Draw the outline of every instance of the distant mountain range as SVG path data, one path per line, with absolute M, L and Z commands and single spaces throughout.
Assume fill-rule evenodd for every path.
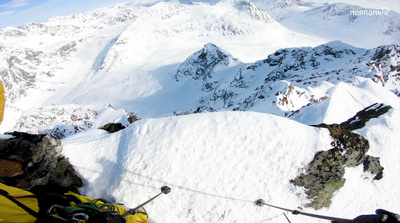
M 400 33 L 399 14 L 391 11 L 384 15 L 366 16 L 349 14 L 353 10 L 370 10 L 344 4 L 313 5 L 300 1 L 256 1 L 188 2 L 184 4 L 176 2 L 162 2 L 145 5 L 127 3 L 88 12 L 53 18 L 44 23 L 33 23 L 18 27 L 7 27 L 0 32 L 0 74 L 6 90 L 7 104 L 6 120 L 1 129 L 11 129 L 19 125 L 18 121 L 28 110 L 41 108 L 56 105 L 71 105 L 98 110 L 108 103 L 118 108 L 123 108 L 142 117 L 157 117 L 178 113 L 226 110 L 254 110 L 288 116 L 304 106 L 318 102 L 329 97 L 325 89 L 318 94 L 308 88 L 317 88 L 326 82 L 335 85 L 341 82 L 356 84 L 360 82 L 359 77 L 370 79 L 382 85 L 395 94 L 399 96 L 399 48 L 398 41 Z
M 395 212 L 399 203 L 392 197 L 399 197 L 399 167 L 400 99 L 400 19 L 398 13 L 391 11 L 380 15 L 368 14 L 372 10 L 344 4 L 315 5 L 300 1 L 278 0 L 166 1 L 140 0 L 63 17 L 55 17 L 44 23 L 32 23 L 19 27 L 7 27 L 0 32 L 0 78 L 5 87 L 6 101 L 5 117 L 0 127 L 0 132 L 17 131 L 46 134 L 61 139 L 62 152 L 84 179 L 83 193 L 93 197 L 102 197 L 134 207 L 152 194 L 159 193 L 159 186 L 170 185 L 173 193 L 145 206 L 153 222 L 288 222 L 288 217 L 272 208 L 254 206 L 254 199 L 264 198 L 267 203 L 290 208 L 298 207 L 308 212 L 351 219 L 362 214 L 372 214 L 377 207 Z M 110 133 L 98 128 L 113 122 L 121 131 Z M 293 222 L 308 223 L 310 218 L 290 216 Z

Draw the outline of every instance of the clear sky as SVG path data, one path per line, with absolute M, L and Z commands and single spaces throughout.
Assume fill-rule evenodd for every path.
M 0 29 L 1 29 L 7 26 L 17 26 L 26 24 L 30 22 L 43 22 L 54 16 L 63 16 L 85 11 L 101 7 L 129 1 L 130 0 L 0 0 Z M 308 0 L 317 3 L 326 3 L 343 2 L 354 5 L 359 5 L 368 8 L 373 8 L 380 9 L 384 8 L 400 12 L 400 0 Z M 133 0 L 133 2 L 153 2 L 158 0 Z

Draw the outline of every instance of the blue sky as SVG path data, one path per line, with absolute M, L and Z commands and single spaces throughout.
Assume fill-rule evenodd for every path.
M 7 26 L 17 26 L 26 24 L 30 22 L 43 22 L 54 16 L 63 16 L 85 11 L 105 6 L 109 6 L 118 3 L 130 1 L 128 0 L 0 0 L 0 29 L 1 29 Z M 400 12 L 400 0 L 309 0 L 311 1 L 321 3 L 326 3 L 343 2 L 354 5 L 359 5 L 364 7 L 382 9 L 382 7 Z M 134 2 L 143 1 L 157 1 L 155 0 L 133 0 Z

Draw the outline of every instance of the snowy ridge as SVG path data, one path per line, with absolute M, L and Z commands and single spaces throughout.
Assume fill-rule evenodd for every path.
M 201 80 L 197 89 L 204 92 L 199 101 L 199 107 L 192 110 L 198 112 L 203 110 L 238 110 L 245 111 L 249 110 L 272 113 L 284 116 L 291 116 L 290 111 L 296 111 L 307 105 L 314 104 L 329 98 L 335 85 L 347 83 L 356 86 L 369 79 L 386 88 L 389 96 L 397 97 L 389 91 L 399 94 L 399 84 L 398 79 L 399 73 L 397 69 L 399 62 L 399 45 L 383 46 L 375 49 L 367 50 L 357 48 L 338 42 L 333 42 L 313 48 L 296 48 L 279 50 L 273 54 L 269 55 L 267 59 L 251 64 L 241 64 L 227 55 L 218 51 L 215 45 L 207 44 L 202 51 L 197 52 L 187 59 L 178 69 L 174 77 L 179 81 L 190 81 L 187 77 Z M 387 100 L 383 99 L 387 103 L 397 107 L 398 105 Z M 370 102 L 380 102 L 378 97 Z M 323 122 L 323 119 L 315 119 L 315 122 Z M 364 104 L 356 109 L 368 106 Z M 213 46 L 212 51 L 208 49 Z
M 133 207 L 142 202 L 143 198 L 159 192 L 159 188 L 163 185 L 172 186 L 172 193 L 146 206 L 151 222 L 243 222 L 251 216 L 251 222 L 266 222 L 283 223 L 287 221 L 280 210 L 254 206 L 254 201 L 262 197 L 266 202 L 291 208 L 296 208 L 308 202 L 301 188 L 297 188 L 290 184 L 288 179 L 294 178 L 302 167 L 312 160 L 315 152 L 329 149 L 331 139 L 327 130 L 314 128 L 274 115 L 250 112 L 218 112 L 214 113 L 154 119 L 145 119 L 134 123 L 126 129 L 114 134 L 109 134 L 101 130 L 93 130 L 67 138 L 63 141 L 64 153 L 87 180 L 84 192 L 91 196 L 113 198 L 129 207 Z M 336 193 L 331 208 L 321 210 L 316 213 L 348 218 L 353 218 L 361 213 L 372 213 L 377 207 L 391 209 L 399 208 L 397 201 L 391 198 L 398 196 L 400 192 L 393 179 L 398 179 L 399 167 L 393 157 L 400 155 L 396 149 L 398 138 L 390 135 L 399 133 L 399 113 L 393 111 L 383 117 L 372 121 L 361 133 L 371 139 L 378 136 L 381 128 L 385 125 L 382 139 L 389 141 L 373 141 L 371 148 L 372 154 L 379 155 L 385 168 L 384 177 L 381 181 L 373 182 L 362 173 L 362 168 L 346 168 L 346 182 L 344 187 Z M 312 219 L 305 217 L 288 215 L 291 220 L 297 222 L 325 222 L 324 220 Z M 365 190 L 359 190 L 361 184 Z M 317 211 L 304 209 L 310 212 Z

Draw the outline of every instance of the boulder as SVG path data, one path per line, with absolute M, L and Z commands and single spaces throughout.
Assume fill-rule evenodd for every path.
M 374 180 L 379 180 L 383 178 L 383 172 L 384 168 L 381 166 L 379 157 L 367 156 L 363 163 L 364 168 L 364 172 L 368 172 L 372 175 Z
M 70 190 L 75 191 L 82 186 L 82 181 L 75 170 L 66 158 L 61 154 L 62 148 L 61 141 L 46 135 L 37 135 L 19 132 L 8 133 L 15 137 L 4 139 L 0 139 L 0 182 L 23 189 L 28 190 L 37 185 L 45 185 L 68 188 Z
M 119 131 L 127 127 L 124 126 L 120 123 L 109 123 L 105 125 L 98 128 L 106 131 L 109 133 L 114 133 Z
M 344 175 L 345 171 L 345 167 L 354 167 L 363 164 L 365 172 L 372 174 L 374 180 L 382 180 L 384 168 L 380 165 L 379 158 L 366 155 L 369 148 L 369 143 L 367 139 L 351 131 L 363 127 L 371 118 L 376 118 L 389 111 L 392 107 L 382 104 L 373 104 L 358 112 L 355 116 L 340 124 L 325 124 L 315 125 L 315 127 L 326 128 L 329 130 L 333 140 L 331 144 L 333 148 L 327 151 L 318 152 L 313 159 L 295 179 L 289 180 L 292 184 L 306 188 L 306 194 L 311 201 L 308 206 L 318 209 L 325 207 L 329 207 L 333 193 L 342 187 L 345 182 Z

